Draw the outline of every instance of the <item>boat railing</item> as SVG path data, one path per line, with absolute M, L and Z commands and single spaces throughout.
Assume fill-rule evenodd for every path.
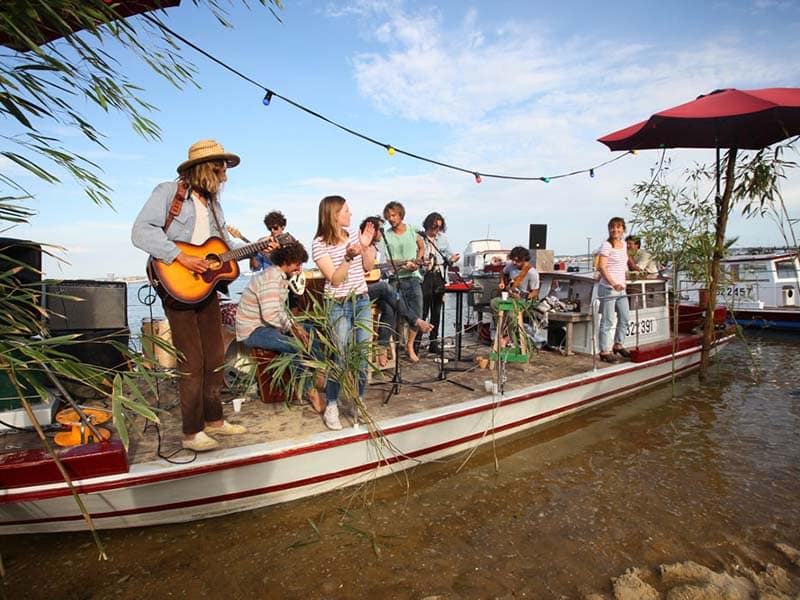
M 592 328 L 591 343 L 592 349 L 593 371 L 597 371 L 597 347 L 596 349 L 598 321 L 600 312 L 600 298 L 595 298 L 592 303 L 592 313 L 591 324 Z
M 630 315 L 626 328 L 626 337 L 633 336 L 635 347 L 640 347 L 642 335 L 648 335 L 648 341 L 656 341 L 662 337 L 666 339 L 671 336 L 669 297 L 670 292 L 663 286 L 648 285 L 643 287 L 643 291 L 637 291 L 629 285 L 626 294 Z M 592 324 L 594 337 L 595 330 L 599 329 L 600 311 L 600 304 L 607 297 L 598 294 L 596 300 L 597 304 L 593 305 L 593 317 Z M 659 337 L 653 340 L 653 334 Z M 603 288 L 598 288 L 598 292 Z

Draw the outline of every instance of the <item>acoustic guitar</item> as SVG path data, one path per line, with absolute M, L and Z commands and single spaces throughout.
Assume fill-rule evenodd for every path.
M 174 242 L 181 252 L 204 259 L 209 262 L 209 269 L 202 273 L 192 272 L 175 260 L 170 265 L 151 257 L 148 262 L 147 272 L 154 287 L 160 287 L 176 300 L 188 304 L 200 303 L 210 295 L 217 283 L 234 281 L 239 275 L 240 271 L 236 261 L 252 256 L 269 245 L 271 240 L 265 240 L 230 250 L 225 241 L 218 237 L 211 237 L 201 245 L 178 241 Z

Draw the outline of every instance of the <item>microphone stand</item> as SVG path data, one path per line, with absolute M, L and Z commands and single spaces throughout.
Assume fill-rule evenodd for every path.
M 393 272 L 392 275 L 396 283 L 395 295 L 397 302 L 397 309 L 395 313 L 395 334 L 397 338 L 394 356 L 395 361 L 393 378 L 390 382 L 377 382 L 372 385 L 386 385 L 387 383 L 391 386 L 383 404 L 387 405 L 392 396 L 400 393 L 402 383 L 408 385 L 427 391 L 433 391 L 433 389 L 418 384 L 413 382 L 403 382 L 400 372 L 400 363 L 399 348 L 401 344 L 400 336 L 401 326 L 401 310 L 399 277 L 397 266 L 393 258 L 390 246 L 384 232 L 382 234 L 383 244 L 386 250 L 388 260 Z
M 443 292 L 443 297 L 440 312 L 440 333 L 438 342 L 439 366 L 439 372 L 437 380 L 441 381 L 445 381 L 474 392 L 474 388 L 462 383 L 456 381 L 448 380 L 446 374 L 450 371 L 466 371 L 469 369 L 452 367 L 445 367 L 444 347 L 445 335 L 445 307 L 444 294 L 447 292 Z M 450 264 L 449 259 L 434 242 L 422 231 L 417 231 L 418 235 L 422 236 L 424 241 L 432 247 L 442 259 L 442 266 L 445 270 L 445 275 Z M 464 281 L 459 274 L 460 281 L 465 283 Z M 446 278 L 444 275 L 443 279 L 446 283 Z M 461 301 L 460 296 L 457 301 Z

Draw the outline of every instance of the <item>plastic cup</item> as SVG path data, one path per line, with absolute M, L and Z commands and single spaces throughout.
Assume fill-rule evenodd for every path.
M 232 401 L 234 412 L 240 412 L 244 398 L 233 398 Z
M 508 292 L 506 291 L 502 291 L 501 294 L 501 299 L 503 300 L 507 300 L 508 298 Z
M 492 392 L 493 388 L 493 382 L 490 380 L 485 380 L 484 384 L 485 386 L 485 391 L 488 392 Z
M 492 388 L 491 390 L 494 395 L 497 395 L 499 392 L 499 388 L 497 383 L 492 383 Z

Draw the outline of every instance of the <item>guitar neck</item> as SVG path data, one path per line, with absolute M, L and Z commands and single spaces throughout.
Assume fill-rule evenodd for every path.
M 224 262 L 231 260 L 237 261 L 251 256 L 268 247 L 271 242 L 268 240 L 263 240 L 261 241 L 252 243 L 235 249 L 229 250 L 219 255 L 219 259 Z
M 426 263 L 424 259 L 415 259 L 411 260 L 399 260 L 389 261 L 378 263 L 373 266 L 374 269 L 380 269 L 392 267 L 401 267 L 407 263 L 412 262 L 419 266 Z

